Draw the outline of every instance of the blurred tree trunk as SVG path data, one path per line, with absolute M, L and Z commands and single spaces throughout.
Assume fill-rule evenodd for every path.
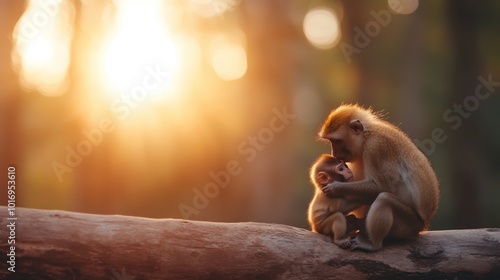
M 422 61 L 424 49 L 423 44 L 423 14 L 422 10 L 425 3 L 421 3 L 419 9 L 410 15 L 406 16 L 390 12 L 387 5 L 367 4 L 358 0 L 343 1 L 344 9 L 344 17 L 341 25 L 343 37 L 342 41 L 360 48 L 360 53 L 352 54 L 350 64 L 357 76 L 357 83 L 354 84 L 353 93 L 355 100 L 367 106 L 382 107 L 388 112 L 392 112 L 389 117 L 402 125 L 403 130 L 411 136 L 416 135 L 422 130 L 425 123 L 425 112 L 422 100 Z M 379 33 L 373 37 L 368 37 L 370 41 L 368 45 L 364 47 L 356 46 L 354 38 L 360 34 L 354 28 L 359 28 L 366 35 L 366 26 L 371 22 L 376 21 L 372 13 L 378 13 L 383 11 L 391 14 L 391 18 L 386 27 L 379 24 L 380 28 Z M 385 66 L 378 63 L 379 59 L 375 56 L 380 56 L 383 47 L 394 48 L 394 42 L 387 38 L 379 38 L 390 32 L 398 32 L 402 38 L 396 45 L 402 49 L 401 53 L 387 54 L 388 58 L 399 62 L 394 63 L 389 60 Z M 397 76 L 399 83 L 391 87 L 395 92 L 386 96 L 381 92 L 388 90 L 380 87 L 380 80 L 390 81 Z M 396 27 L 402 22 L 404 27 Z M 397 60 L 396 55 L 402 56 Z M 390 98 L 395 95 L 397 99 Z
M 71 85 L 68 94 L 68 101 L 69 107 L 74 108 L 70 111 L 72 122 L 68 130 L 71 148 L 75 148 L 79 142 L 86 139 L 82 131 L 89 131 L 97 129 L 100 121 L 104 118 L 103 114 L 99 115 L 96 122 L 95 113 L 101 111 L 99 101 L 101 92 L 95 89 L 95 81 L 88 80 L 88 64 L 86 60 L 93 57 L 93 52 L 101 37 L 97 34 L 90 33 L 82 28 L 82 3 L 78 0 L 73 0 L 75 10 L 74 35 L 72 43 L 70 73 Z M 113 197 L 119 197 L 118 189 L 123 183 L 123 176 L 118 176 L 112 171 L 114 167 L 111 159 L 116 157 L 113 153 L 113 140 L 117 136 L 113 133 L 103 135 L 102 141 L 95 145 L 89 155 L 82 158 L 82 162 L 74 168 L 74 200 L 77 211 L 93 213 L 115 213 Z M 93 3 L 95 11 L 104 12 L 110 1 L 100 1 Z
M 355 100 L 361 103 L 360 104 L 368 106 L 373 105 L 375 101 L 372 94 L 373 88 L 372 80 L 374 79 L 372 70 L 370 71 L 371 66 L 369 49 L 373 45 L 373 41 L 366 47 L 361 49 L 360 53 L 351 56 L 351 61 L 350 63 L 354 69 L 353 72 L 357 74 L 357 83 L 354 84 L 355 88 L 353 88 L 353 96 L 356 96 Z M 352 45 L 356 46 L 353 41 L 356 34 L 354 28 L 357 27 L 363 29 L 369 20 L 370 19 L 369 10 L 365 3 L 358 0 L 351 0 L 349 1 L 343 1 L 344 11 L 344 15 L 341 26 L 342 32 L 342 41 Z
M 22 101 L 22 94 L 18 77 L 12 68 L 11 53 L 13 45 L 12 33 L 15 26 L 24 11 L 25 1 L 0 1 L 0 18 L 2 22 L 0 25 L 0 113 L 0 168 L 1 176 L 6 176 L 8 166 L 14 164 L 19 167 L 22 151 L 22 132 L 20 120 Z M 0 196 L 0 204 L 6 205 L 7 201 L 7 192 L 2 190 Z
M 401 123 L 401 127 L 410 137 L 418 135 L 422 132 L 428 115 L 425 111 L 422 98 L 423 90 L 422 72 L 424 51 L 423 20 L 423 11 L 425 3 L 420 1 L 419 7 L 412 15 L 407 18 L 408 22 L 408 26 L 404 32 L 404 37 L 402 45 L 403 49 L 401 60 L 403 61 L 394 71 L 400 74 L 399 79 L 398 91 L 394 93 L 397 97 L 396 104 L 391 104 L 395 112 L 395 118 L 397 118 L 397 123 Z M 391 15 L 395 17 L 398 15 Z
M 462 118 L 462 125 L 449 135 L 450 151 L 460 159 L 451 161 L 452 167 L 451 186 L 456 197 L 455 217 L 453 223 L 459 227 L 476 227 L 482 224 L 480 218 L 480 210 L 479 191 L 481 179 L 479 175 L 485 168 L 484 152 L 480 145 L 475 145 L 475 139 L 479 134 L 478 125 L 478 118 L 471 115 L 471 118 Z M 474 94 L 475 89 L 479 82 L 477 77 L 481 74 L 478 58 L 478 24 L 482 3 L 481 1 L 449 0 L 447 3 L 448 7 L 451 33 L 451 42 L 453 51 L 452 79 L 451 83 L 450 104 L 462 104 L 465 98 Z
M 282 111 L 285 105 L 288 113 L 292 113 L 292 81 L 297 75 L 296 59 L 293 53 L 294 46 L 299 43 L 299 34 L 286 12 L 290 3 L 285 0 L 278 1 L 256 0 L 242 2 L 242 29 L 248 37 L 248 69 L 245 77 L 252 86 L 252 90 L 247 93 L 254 97 L 248 100 L 255 103 L 249 106 L 248 119 L 259 119 L 253 129 L 249 131 L 249 136 L 254 135 L 269 126 L 269 121 L 273 116 L 273 108 Z M 249 220 L 290 222 L 294 222 L 294 215 L 289 214 L 289 206 L 292 202 L 293 194 L 289 187 L 293 185 L 289 170 L 293 170 L 293 155 L 289 152 L 290 134 L 293 130 L 293 119 L 291 124 L 284 131 L 274 134 L 273 140 L 257 157 L 248 167 L 246 175 L 236 179 L 231 184 L 243 186 L 237 195 L 243 203 L 249 203 L 248 207 L 239 207 L 233 211 L 242 211 L 239 219 Z

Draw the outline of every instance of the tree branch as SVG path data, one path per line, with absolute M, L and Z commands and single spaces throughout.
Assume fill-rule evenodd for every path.
M 152 219 L 113 215 L 97 215 L 60 211 L 17 208 L 15 226 L 15 272 L 10 272 L 8 260 L 1 262 L 0 279 L 192 279 L 357 279 L 422 278 L 445 279 L 483 278 L 500 279 L 500 229 L 486 229 L 435 231 L 423 233 L 417 241 L 397 244 L 386 244 L 382 250 L 376 253 L 352 252 L 341 249 L 331 243 L 329 238 L 306 230 L 284 225 L 256 223 L 219 223 L 169 219 Z M 0 247 L 8 254 L 11 250 L 7 237 L 12 234 L 7 206 L 1 206 L 0 213 L 2 218 Z

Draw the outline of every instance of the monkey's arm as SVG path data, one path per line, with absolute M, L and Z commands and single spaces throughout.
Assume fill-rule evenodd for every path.
M 340 182 L 336 181 L 329 184 L 322 188 L 323 193 L 331 198 L 344 198 L 358 201 L 369 204 L 373 202 L 377 196 L 382 191 L 373 180 L 361 180 L 363 181 L 347 182 Z

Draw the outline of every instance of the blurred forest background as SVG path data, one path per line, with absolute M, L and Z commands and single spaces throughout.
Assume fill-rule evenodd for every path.
M 432 229 L 500 227 L 500 2 L 464 0 L 432 1 L 404 0 L 352 1 L 252 0 L 121 0 L 0 0 L 0 149 L 2 185 L 6 185 L 7 166 L 14 164 L 17 169 L 16 206 L 107 214 L 120 214 L 159 218 L 183 218 L 224 222 L 251 221 L 282 223 L 307 228 L 306 210 L 313 193 L 307 171 L 317 155 L 330 152 L 329 145 L 318 141 L 316 135 L 321 124 L 331 110 L 342 103 L 357 103 L 387 112 L 387 119 L 401 128 L 420 146 L 432 163 L 441 183 L 441 201 L 438 213 L 431 225 Z M 2 206 L 7 204 L 6 186 L 0 195 Z

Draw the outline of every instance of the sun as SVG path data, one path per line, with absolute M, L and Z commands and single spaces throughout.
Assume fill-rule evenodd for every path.
M 100 65 L 102 83 L 106 86 L 107 91 L 115 95 L 129 94 L 135 86 L 142 84 L 152 69 L 159 69 L 173 77 L 179 70 L 178 52 L 171 35 L 168 30 L 162 11 L 163 1 L 117 1 L 117 11 L 113 31 L 108 37 L 101 52 Z M 150 94 L 168 94 L 168 89 L 173 79 L 166 79 L 166 81 L 150 89 Z

